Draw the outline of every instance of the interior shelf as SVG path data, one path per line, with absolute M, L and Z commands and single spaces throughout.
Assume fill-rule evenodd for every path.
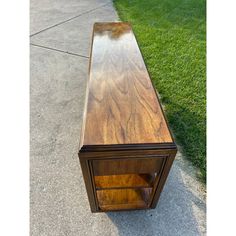
M 95 183 L 96 189 L 104 189 L 129 188 L 133 188 L 152 187 L 153 185 L 153 183 L 155 178 L 155 174 L 128 174 L 124 175 L 115 175 L 99 176 L 95 176 Z
M 130 209 L 137 209 L 148 208 L 148 205 L 151 198 L 152 188 L 141 188 L 139 189 L 120 189 L 100 190 L 96 190 L 97 194 L 98 202 L 100 209 L 105 211 L 109 210 Z
M 153 189 L 154 183 L 157 179 L 157 173 L 150 173 L 146 174 L 126 174 L 114 175 L 94 176 L 95 185 L 99 208 L 104 211 L 126 209 L 143 209 L 148 208 L 151 200 L 151 196 Z

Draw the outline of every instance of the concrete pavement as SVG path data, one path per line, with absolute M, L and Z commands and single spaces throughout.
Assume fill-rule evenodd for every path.
M 31 70 L 30 85 L 31 131 L 30 196 L 30 231 L 32 236 L 59 236 L 66 235 L 70 236 L 87 235 L 92 236 L 96 235 L 107 236 L 119 235 L 126 236 L 142 236 L 146 235 L 177 236 L 205 235 L 205 193 L 204 186 L 196 180 L 195 175 L 196 170 L 179 153 L 171 171 L 156 209 L 144 211 L 139 211 L 91 214 L 79 162 L 77 156 L 83 110 L 88 64 L 89 48 L 93 23 L 97 21 L 114 21 L 118 19 L 117 15 L 110 0 L 67 0 L 55 1 L 45 0 L 41 1 L 31 0 Z

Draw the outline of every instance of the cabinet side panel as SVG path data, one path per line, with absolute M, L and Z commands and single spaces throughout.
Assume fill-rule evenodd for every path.
M 156 191 L 154 195 L 153 200 L 150 206 L 151 208 L 155 208 L 159 199 L 164 186 L 168 176 L 170 170 L 172 165 L 175 158 L 176 153 L 174 154 L 170 154 L 167 158 L 166 162 L 164 166 L 162 174 L 160 178 L 160 180 L 156 189 Z
M 95 198 L 93 189 L 92 185 L 91 172 L 90 174 L 89 164 L 87 159 L 82 157 L 80 153 L 79 156 L 82 171 L 84 180 L 87 193 L 91 209 L 92 212 L 97 212 L 98 210 L 96 206 Z

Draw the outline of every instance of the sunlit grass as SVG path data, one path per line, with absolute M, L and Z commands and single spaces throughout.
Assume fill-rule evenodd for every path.
M 161 97 L 161 101 L 165 107 L 166 115 L 177 142 L 182 147 L 184 155 L 195 165 L 200 169 L 201 177 L 205 181 L 206 173 L 206 9 L 205 0 L 119 0 L 115 0 L 114 4 L 122 21 L 128 21 L 131 23 L 152 79 Z

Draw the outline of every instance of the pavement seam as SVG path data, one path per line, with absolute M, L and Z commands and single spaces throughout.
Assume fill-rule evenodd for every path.
M 36 47 L 38 47 L 50 50 L 59 52 L 71 55 L 80 57 L 88 59 L 90 58 L 87 56 L 82 55 L 66 51 L 65 51 L 58 49 L 45 46 L 32 43 L 29 44 Z
M 97 10 L 98 9 L 99 9 L 109 4 L 111 4 L 111 2 L 109 2 L 96 8 L 94 8 L 90 10 L 84 12 L 80 14 L 70 18 L 66 20 L 60 22 L 54 25 L 48 27 L 44 29 L 30 35 L 30 37 L 32 37 L 41 33 L 45 31 L 55 27 L 63 24 L 70 21 L 75 19 L 81 16 Z

